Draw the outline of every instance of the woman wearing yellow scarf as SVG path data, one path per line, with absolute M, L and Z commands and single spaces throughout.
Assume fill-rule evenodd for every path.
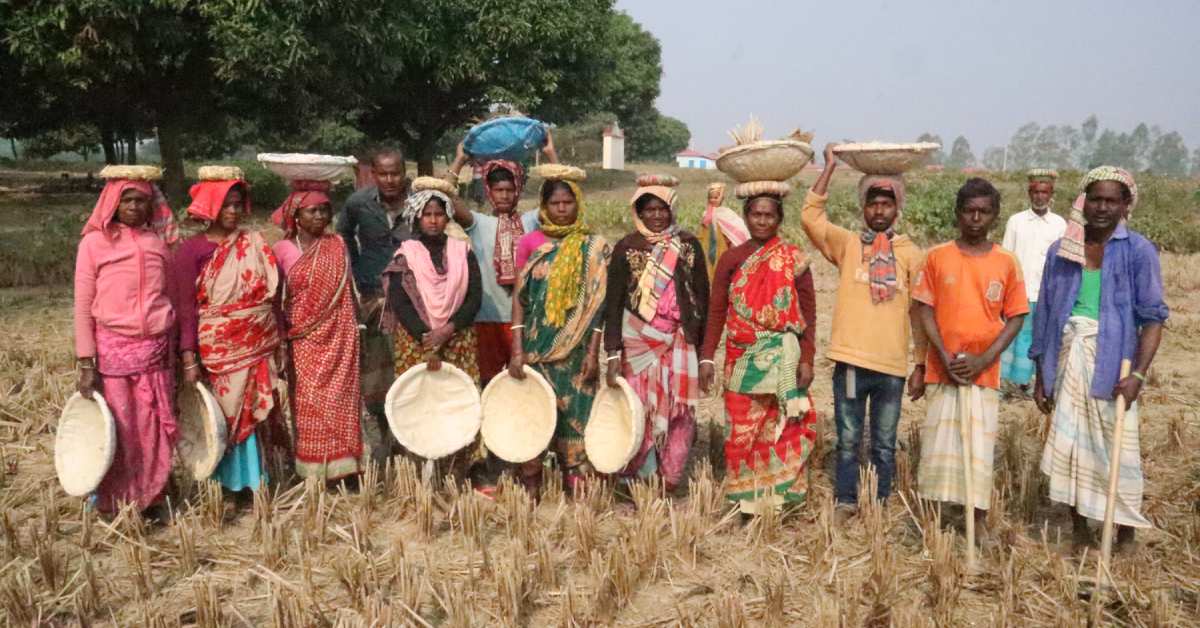
M 554 445 L 569 488 L 573 489 L 587 470 L 583 434 L 596 391 L 601 320 L 611 248 L 601 236 L 592 234 L 586 224 L 582 191 L 576 183 L 585 177 L 582 170 L 562 166 L 543 174 L 546 178 L 541 191 L 540 229 L 522 237 L 517 248 L 517 263 L 521 268 L 513 302 L 512 325 L 513 343 L 509 374 L 522 380 L 524 364 L 529 364 L 551 383 L 558 398 L 558 422 Z M 522 466 L 522 482 L 530 489 L 535 488 L 540 478 L 540 459 Z

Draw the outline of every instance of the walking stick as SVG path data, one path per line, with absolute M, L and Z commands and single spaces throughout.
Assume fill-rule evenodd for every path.
M 1098 621 L 1100 608 L 1099 601 L 1109 567 L 1114 529 L 1115 504 L 1120 468 L 1120 458 L 1123 441 L 1124 423 L 1126 411 L 1124 395 L 1117 395 L 1116 400 L 1116 412 L 1110 448 L 1108 488 L 1102 534 L 1101 550 L 1097 565 L 1096 585 L 1097 589 L 1093 599 L 1093 611 Z M 1122 380 L 1129 376 L 1131 369 L 1130 359 L 1123 359 L 1119 375 Z
M 957 390 L 957 397 L 960 425 L 960 434 L 962 442 L 965 494 L 964 505 L 967 551 L 967 566 L 969 571 L 973 571 L 977 568 L 976 559 L 973 478 L 973 431 L 971 417 L 971 406 L 973 387 L 969 385 L 965 386 L 960 385 Z

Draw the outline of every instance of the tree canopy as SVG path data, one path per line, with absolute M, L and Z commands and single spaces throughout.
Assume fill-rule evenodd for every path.
M 43 146 L 83 137 L 78 130 L 96 129 L 108 161 L 117 159 L 114 141 L 156 133 L 168 179 L 164 188 L 174 198 L 182 197 L 183 157 L 228 155 L 244 144 L 264 144 L 275 150 L 363 151 L 370 144 L 399 143 L 428 173 L 439 139 L 486 117 L 497 106 L 513 107 L 556 124 L 573 123 L 598 112 L 610 112 L 630 133 L 630 155 L 661 155 L 687 144 L 686 125 L 661 115 L 654 107 L 662 71 L 659 41 L 608 0 L 362 0 L 353 3 L 307 0 L 248 2 L 241 0 L 79 0 L 69 3 L 34 0 L 0 4 L 0 65 L 9 86 L 0 96 L 0 132 L 24 138 L 57 131 Z

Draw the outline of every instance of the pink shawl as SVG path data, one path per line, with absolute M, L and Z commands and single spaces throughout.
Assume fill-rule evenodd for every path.
M 417 239 L 406 240 L 400 246 L 397 253 L 403 255 L 414 277 L 424 307 L 421 313 L 423 321 L 433 330 L 444 326 L 465 300 L 469 277 L 467 263 L 468 243 L 454 238 L 447 238 L 444 253 L 446 274 L 439 273 L 434 265 L 428 249 Z

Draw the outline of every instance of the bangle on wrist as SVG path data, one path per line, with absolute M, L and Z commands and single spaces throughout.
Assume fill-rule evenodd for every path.
M 703 359 L 699 361 L 699 364 L 705 364 L 705 363 L 716 366 L 714 360 L 710 359 Z
M 620 359 L 621 355 L 618 353 L 607 357 L 605 361 L 607 362 Z
M 1143 373 L 1136 371 L 1131 372 L 1131 376 L 1137 379 L 1142 383 L 1146 383 L 1146 377 Z
M 520 324 L 518 325 L 510 325 L 510 331 L 515 331 L 523 329 L 525 326 L 524 324 Z

